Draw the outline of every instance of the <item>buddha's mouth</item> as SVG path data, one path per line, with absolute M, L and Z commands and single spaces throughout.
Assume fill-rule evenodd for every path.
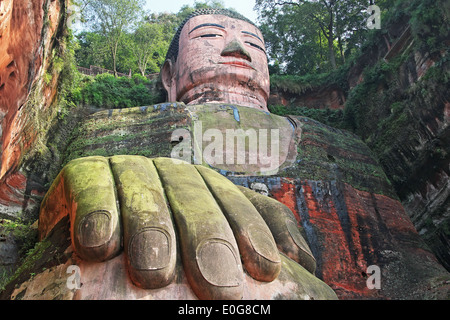
M 218 64 L 222 64 L 229 65 L 242 68 L 253 70 L 257 70 L 245 61 L 240 61 L 234 60 L 232 61 L 224 61 L 218 62 Z

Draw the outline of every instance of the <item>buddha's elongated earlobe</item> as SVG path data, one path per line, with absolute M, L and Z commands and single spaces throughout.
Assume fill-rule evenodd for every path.
M 166 60 L 162 68 L 161 72 L 161 76 L 162 82 L 164 87 L 167 92 L 167 98 L 168 102 L 176 102 L 176 87 L 175 74 L 174 65 L 170 59 Z

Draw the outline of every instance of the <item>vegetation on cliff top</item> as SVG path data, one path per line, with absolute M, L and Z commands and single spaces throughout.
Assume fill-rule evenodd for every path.
M 95 78 L 87 76 L 82 76 L 78 85 L 71 93 L 71 99 L 75 104 L 109 109 L 118 108 L 124 108 L 156 104 L 164 98 L 161 90 L 156 90 L 157 86 L 157 80 L 150 80 L 137 73 L 130 78 L 126 77 L 115 77 L 110 74 L 106 73 L 97 75 Z

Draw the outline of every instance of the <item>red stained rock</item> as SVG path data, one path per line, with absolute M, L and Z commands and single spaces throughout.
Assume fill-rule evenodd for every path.
M 284 204 L 293 212 L 295 217 L 296 217 L 297 221 L 300 221 L 300 217 L 297 208 L 297 204 L 295 192 L 296 188 L 294 184 L 293 183 L 292 179 L 285 179 L 285 182 L 282 182 L 280 188 L 272 191 L 273 193 L 272 192 L 273 197 Z
M 52 81 L 48 84 L 43 83 L 42 74 L 49 67 L 50 52 L 53 48 L 52 38 L 55 34 L 61 21 L 61 8 L 66 5 L 66 0 L 53 1 L 45 0 L 26 1 L 12 0 L 3 0 L 0 6 L 0 96 L 1 148 L 0 189 L 0 203 L 13 203 L 17 204 L 24 201 L 24 193 L 26 185 L 22 176 L 19 184 L 15 183 L 18 176 L 17 170 L 23 157 L 32 147 L 40 133 L 36 125 L 36 113 L 33 109 L 47 110 L 56 97 L 58 76 L 52 74 Z M 27 104 L 32 88 L 37 85 L 40 87 L 43 94 L 39 101 Z M 47 19 L 49 23 L 44 23 Z
M 431 252 L 421 246 L 422 241 L 399 201 L 383 195 L 358 190 L 347 184 L 335 186 L 330 181 L 306 181 L 286 180 L 270 192 L 276 199 L 290 207 L 306 233 L 311 248 L 318 264 L 316 274 L 336 291 L 340 299 L 389 299 L 393 296 L 399 297 L 408 295 L 404 288 L 409 286 L 412 292 L 415 288 L 413 284 L 400 278 L 419 279 L 430 275 L 423 271 L 424 266 L 415 265 L 427 260 L 434 264 L 436 260 Z M 378 265 L 382 271 L 383 290 L 369 290 L 366 282 L 369 276 L 366 269 L 371 265 Z M 400 265 L 405 269 L 401 272 L 397 269 Z M 404 265 L 405 261 L 410 261 L 410 265 Z
M 15 174 L 8 176 L 0 189 L 0 203 L 4 205 L 8 205 L 15 204 L 20 205 L 21 201 L 17 198 L 20 197 L 20 190 L 24 190 L 26 182 L 26 177 L 20 173 L 15 173 Z

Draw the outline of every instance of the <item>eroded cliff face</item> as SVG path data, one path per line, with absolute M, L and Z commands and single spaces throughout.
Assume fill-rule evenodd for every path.
M 449 172 L 450 156 L 450 139 L 449 116 L 450 96 L 448 90 L 448 73 L 450 69 L 447 51 L 431 54 L 424 50 L 407 49 L 412 43 L 412 38 L 407 36 L 409 30 L 405 30 L 406 39 L 402 48 L 397 48 L 397 53 L 388 50 L 386 56 L 392 69 L 383 71 L 379 70 L 382 79 L 371 83 L 363 81 L 355 89 L 355 97 L 351 106 L 357 117 L 356 131 L 375 153 L 415 226 L 442 263 L 450 270 L 449 226 L 450 222 L 449 200 L 450 196 Z M 362 99 L 362 95 L 369 98 Z M 375 123 L 372 119 L 379 119 Z
M 272 88 L 270 97 L 268 101 L 269 105 L 276 105 L 306 107 L 316 109 L 333 109 L 331 110 L 341 109 L 341 110 L 345 108 L 346 95 L 344 90 L 338 86 L 332 85 L 328 86 L 309 86 L 301 92 L 292 92 L 289 90 L 284 90 L 278 87 Z
M 52 106 L 57 93 L 59 74 L 59 70 L 53 67 L 55 55 L 60 54 L 64 49 L 63 40 L 65 33 L 67 0 L 37 0 L 33 1 L 4 0 L 0 2 L 0 112 L 1 130 L 0 205 L 1 217 L 17 218 L 23 217 L 25 210 L 38 206 L 38 201 L 33 200 L 34 196 L 42 196 L 43 189 L 29 184 L 26 170 L 21 165 L 26 157 L 32 152 L 38 152 L 42 142 L 47 139 L 47 132 L 56 114 L 55 110 Z
M 448 58 L 433 57 L 417 53 L 408 62 L 415 66 L 411 70 L 407 65 L 403 65 L 401 75 L 406 78 L 400 84 L 407 88 L 406 100 L 400 101 L 403 115 L 392 116 L 395 120 L 374 131 L 369 144 L 379 155 L 385 171 L 389 176 L 416 228 L 436 254 L 443 265 L 450 271 L 450 185 L 449 181 L 450 169 L 450 95 L 448 91 L 448 81 L 442 77 L 450 71 Z M 391 131 L 393 136 L 388 140 L 382 130 Z M 379 144 L 375 141 L 379 137 L 385 141 Z M 439 65 L 428 69 L 435 61 Z M 396 130 L 392 130 L 393 126 L 398 126 Z
M 450 271 L 450 202 L 450 186 L 449 182 L 450 168 L 450 100 L 448 75 L 450 68 L 448 49 L 450 42 L 448 35 L 438 39 L 444 49 L 436 50 L 419 44 L 417 32 L 412 30 L 408 17 L 404 17 L 378 34 L 376 39 L 347 70 L 344 88 L 334 89 L 328 85 L 316 87 L 312 86 L 297 94 L 277 89 L 272 97 L 272 104 L 285 104 L 287 109 L 299 106 L 306 106 L 312 108 L 344 108 L 344 127 L 353 131 L 367 144 L 379 161 L 404 207 L 417 229 L 445 267 Z M 336 91 L 343 95 L 338 104 Z M 423 40 L 435 35 L 423 35 Z

